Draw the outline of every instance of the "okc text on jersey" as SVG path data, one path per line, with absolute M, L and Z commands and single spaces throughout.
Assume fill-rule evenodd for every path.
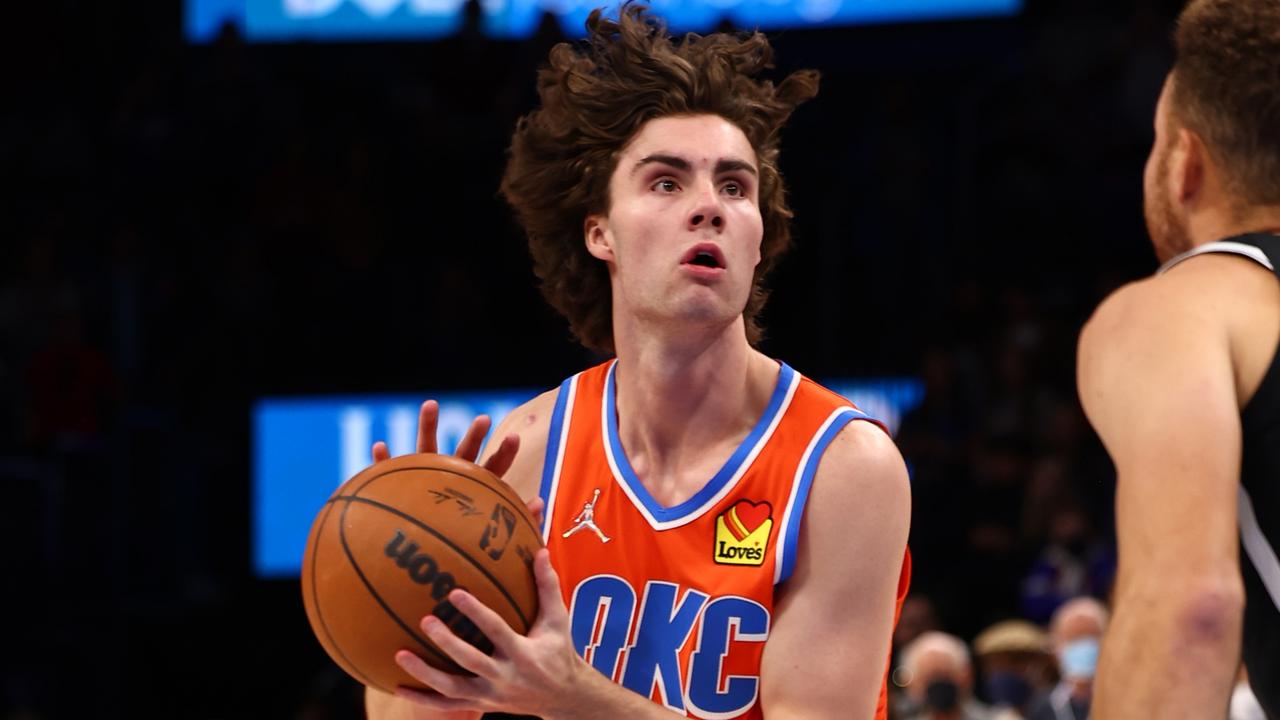
M 602 674 L 643 696 L 652 698 L 670 709 L 707 718 L 733 718 L 754 706 L 759 693 L 759 675 L 733 675 L 724 667 L 731 643 L 764 643 L 768 636 L 771 618 L 769 610 L 753 600 L 732 595 L 716 597 L 659 580 L 648 580 L 640 594 L 622 577 L 600 574 L 585 579 L 574 589 L 570 608 L 571 636 L 577 653 Z M 687 657 L 686 681 L 682 684 L 681 664 Z

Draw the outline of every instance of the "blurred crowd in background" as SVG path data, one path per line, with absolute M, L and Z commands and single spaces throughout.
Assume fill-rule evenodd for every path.
M 12 581 L 0 708 L 5 718 L 110 716 L 356 718 L 359 689 L 327 661 L 306 627 L 295 583 L 257 580 L 249 573 L 249 407 L 256 397 L 280 395 L 550 386 L 597 359 L 571 342 L 566 325 L 540 301 L 519 231 L 495 192 L 514 120 L 534 105 L 534 71 L 561 33 L 549 20 L 529 42 L 489 41 L 472 29 L 435 43 L 246 45 L 231 28 L 207 47 L 183 44 L 177 8 L 157 2 L 102 4 L 51 2 L 15 75 L 21 110 L 1 117 L 0 160 L 21 187 L 3 195 L 6 241 L 0 245 L 0 473 L 9 501 L 3 532 Z M 820 99 L 796 113 L 783 145 L 798 244 L 774 278 L 764 349 L 813 377 L 919 376 L 925 385 L 924 403 L 905 416 L 897 438 L 912 471 L 914 582 L 895 641 L 894 704 L 898 718 L 1079 718 L 1114 573 L 1113 469 L 1075 400 L 1074 347 L 1080 325 L 1108 291 L 1155 268 L 1141 220 L 1141 180 L 1155 99 L 1171 58 L 1167 36 L 1178 1 L 1031 1 L 1021 18 L 778 33 L 779 72 L 813 66 L 825 74 Z

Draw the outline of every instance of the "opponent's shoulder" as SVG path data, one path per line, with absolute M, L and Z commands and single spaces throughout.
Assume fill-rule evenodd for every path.
M 1185 423 L 1187 413 L 1205 414 L 1207 406 L 1229 396 L 1234 404 L 1232 353 L 1234 328 L 1240 325 L 1240 300 L 1230 291 L 1240 276 L 1239 259 L 1197 256 L 1162 274 L 1124 286 L 1105 299 L 1081 332 L 1077 363 L 1079 397 L 1086 414 L 1114 455 L 1122 446 L 1148 444 L 1151 437 L 1168 434 L 1166 424 L 1176 421 Z
M 1162 273 L 1124 285 L 1104 300 L 1084 328 L 1081 341 L 1109 340 L 1116 336 L 1137 333 L 1158 334 L 1190 327 L 1202 330 L 1206 326 L 1225 327 L 1235 313 L 1248 308 L 1248 304 L 1239 302 L 1243 294 L 1274 291 L 1275 282 L 1273 273 L 1255 261 L 1233 253 L 1207 252 L 1184 260 Z
M 1190 333 L 1202 334 L 1207 326 L 1215 324 L 1208 295 L 1187 280 L 1187 276 L 1160 275 L 1127 284 L 1110 294 L 1098 307 L 1082 329 L 1079 341 L 1079 368 L 1082 373 L 1094 369 L 1097 362 L 1117 358 L 1135 359 L 1147 356 L 1159 357 L 1170 344 L 1178 342 Z
M 1135 380 L 1146 376 L 1163 363 L 1176 357 L 1172 350 L 1179 341 L 1190 299 L 1184 290 L 1156 276 L 1126 284 L 1109 295 L 1098 307 L 1082 329 L 1078 345 L 1077 364 L 1078 388 L 1085 411 L 1097 425 L 1100 410 L 1118 403 L 1127 403 L 1140 386 Z

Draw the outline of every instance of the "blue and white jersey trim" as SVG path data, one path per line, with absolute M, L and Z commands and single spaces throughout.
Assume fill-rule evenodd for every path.
M 851 406 L 839 407 L 831 413 L 813 436 L 798 465 L 790 497 L 782 517 L 775 547 L 776 554 L 774 584 L 779 584 L 789 578 L 795 567 L 800 525 L 811 486 L 824 451 L 840 431 L 851 421 L 858 420 L 877 422 L 874 418 Z
M 544 543 L 548 541 L 549 526 L 553 513 L 566 446 L 570 430 L 570 425 L 579 376 L 574 375 L 563 382 L 558 393 L 551 420 L 539 493 L 544 503 L 542 535 Z
M 682 526 L 698 518 L 731 492 L 769 440 L 790 404 L 802 377 L 786 364 L 781 362 L 777 383 L 766 410 L 755 426 L 726 463 L 706 485 L 686 501 L 669 508 L 661 506 L 650 494 L 635 474 L 627 459 L 619 437 L 616 404 L 616 361 L 609 367 L 602 405 L 602 425 L 605 429 L 603 448 L 616 481 L 654 530 L 664 530 Z

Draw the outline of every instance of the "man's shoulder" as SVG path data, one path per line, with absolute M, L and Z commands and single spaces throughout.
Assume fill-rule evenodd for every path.
M 1256 285 L 1269 290 L 1273 283 L 1270 271 L 1252 260 L 1235 254 L 1208 252 L 1189 258 L 1158 274 L 1125 284 L 1110 294 L 1099 306 L 1085 327 L 1085 334 L 1101 334 L 1147 328 L 1175 327 L 1187 324 L 1225 322 L 1244 288 Z
M 839 431 L 823 454 L 814 482 L 813 499 L 829 507 L 841 507 L 859 517 L 869 517 L 892 526 L 905 521 L 901 516 L 910 516 L 910 491 L 906 465 L 896 444 L 883 428 L 871 422 L 852 421 Z
M 832 440 L 827 453 L 844 461 L 867 463 L 874 463 L 897 460 L 901 460 L 901 455 L 893 439 L 883 427 L 877 423 L 867 420 L 854 419 L 846 424 Z
M 516 434 L 521 436 L 522 447 L 527 443 L 537 443 L 545 446 L 558 401 L 561 400 L 562 390 L 569 385 L 576 384 L 580 386 L 583 381 L 603 383 L 612 363 L 610 360 L 585 369 L 571 376 L 560 385 L 543 392 L 517 407 L 505 416 L 498 429 L 504 434 Z M 573 394 L 568 394 L 564 399 L 569 400 Z M 565 412 L 571 412 L 572 408 L 565 407 Z
M 1167 273 L 1129 283 L 1112 292 L 1098 307 L 1081 331 L 1079 347 L 1082 370 L 1092 358 L 1122 357 L 1135 358 L 1151 355 L 1165 355 L 1164 350 L 1171 345 L 1179 344 L 1189 336 L 1205 337 L 1207 332 L 1225 326 L 1226 320 L 1222 314 L 1222 304 L 1217 299 L 1225 294 L 1228 284 L 1222 273 L 1205 272 L 1203 268 L 1193 273 Z
M 495 438 L 511 434 L 520 435 L 522 449 L 527 450 L 531 444 L 545 445 L 551 421 L 559 394 L 559 387 L 541 393 L 517 407 L 507 414 L 495 430 Z
M 490 453 L 499 446 L 504 437 L 514 435 L 519 437 L 520 445 L 511 467 L 503 477 L 526 500 L 536 494 L 542 470 L 551 420 L 559 393 L 557 388 L 542 393 L 522 404 L 507 414 L 494 430 L 488 444 Z
M 1274 293 L 1274 281 L 1268 278 L 1266 269 L 1246 258 L 1222 253 L 1206 253 L 1188 259 L 1172 267 L 1169 271 L 1123 285 L 1103 301 L 1082 329 L 1079 342 L 1079 366 L 1081 383 L 1096 382 L 1108 376 L 1107 368 L 1120 366 L 1129 371 L 1137 371 L 1142 366 L 1177 364 L 1189 360 L 1189 349 L 1227 351 L 1229 337 L 1236 329 L 1254 324 L 1257 303 L 1250 301 L 1255 291 Z M 1214 350 L 1213 339 L 1220 341 Z
M 1151 326 L 1151 321 L 1170 314 L 1177 306 L 1190 301 L 1180 282 L 1170 282 L 1170 276 L 1158 275 L 1127 283 L 1110 293 L 1099 305 L 1085 325 L 1081 336 L 1082 342 L 1097 336 L 1112 336 Z
M 1162 275 L 1126 284 L 1107 297 L 1082 329 L 1079 340 L 1077 363 L 1078 387 L 1083 408 L 1096 428 L 1105 436 L 1128 425 L 1128 409 L 1141 405 L 1152 393 L 1161 391 L 1156 380 L 1176 372 L 1176 365 L 1185 360 L 1180 350 L 1195 333 L 1189 326 L 1189 298 L 1177 283 L 1169 283 Z

